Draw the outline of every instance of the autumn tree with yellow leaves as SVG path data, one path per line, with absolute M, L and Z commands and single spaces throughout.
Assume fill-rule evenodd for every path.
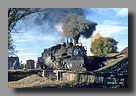
M 96 33 L 98 34 L 92 36 L 90 40 L 90 48 L 89 49 L 91 49 L 92 42 L 94 42 L 94 40 L 99 38 L 101 36 L 100 33 Z M 90 52 L 92 56 L 93 55 L 90 50 L 89 51 L 89 54 Z
M 98 34 L 96 34 L 95 39 L 93 35 L 91 39 L 91 44 L 90 51 L 94 56 L 98 56 L 105 55 L 111 53 L 116 53 L 117 51 L 117 46 L 118 42 L 114 39 L 109 37 L 103 38 L 105 37 L 100 36 L 99 32 Z

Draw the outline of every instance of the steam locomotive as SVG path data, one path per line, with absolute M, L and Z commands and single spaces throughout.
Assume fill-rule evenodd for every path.
M 86 54 L 87 48 L 84 46 L 82 46 L 82 43 L 78 43 L 78 41 L 76 38 L 74 43 L 73 45 L 72 39 L 69 43 L 68 40 L 66 44 L 65 42 L 62 44 L 57 44 L 57 45 L 47 49 L 44 49 L 44 51 L 41 55 L 41 57 L 38 57 L 38 65 L 43 69 L 49 69 L 58 70 L 60 69 L 65 70 L 80 71 L 86 71 L 85 64 L 85 58 L 87 57 Z

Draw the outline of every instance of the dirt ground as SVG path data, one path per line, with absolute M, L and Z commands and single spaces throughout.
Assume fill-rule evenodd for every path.
M 37 88 L 50 87 L 48 86 L 52 87 L 61 86 L 61 84 L 64 82 L 60 81 L 52 81 L 52 80 L 45 77 L 40 77 L 40 76 L 36 74 L 32 74 L 34 75 L 28 76 L 26 77 L 17 81 L 14 81 L 8 82 L 8 88 Z

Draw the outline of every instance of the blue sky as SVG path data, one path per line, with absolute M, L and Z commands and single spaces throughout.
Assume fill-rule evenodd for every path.
M 117 46 L 118 47 L 118 51 L 120 51 L 126 47 L 128 46 L 128 8 L 90 8 L 90 9 L 94 11 L 92 13 L 87 15 L 86 19 L 91 20 L 95 22 L 97 22 L 96 31 L 94 31 L 93 35 L 97 34 L 98 32 L 104 37 L 111 37 L 115 39 L 115 40 L 119 42 Z M 49 32 L 52 30 L 47 30 L 48 32 L 48 34 L 42 33 L 44 32 L 39 32 L 41 27 L 35 26 L 37 27 L 26 29 L 28 28 L 22 29 L 21 30 L 22 32 L 26 32 L 24 33 L 14 34 L 12 35 L 14 40 L 15 40 L 16 50 L 20 50 L 19 51 L 17 55 L 24 64 L 28 59 L 32 59 L 36 61 L 37 61 L 37 57 L 40 57 L 41 55 L 41 54 L 45 48 L 48 48 L 55 45 L 59 43 L 61 43 L 61 37 L 58 33 L 57 31 L 52 34 Z M 90 43 L 90 38 L 86 39 L 81 37 L 78 41 L 83 43 L 83 46 L 87 46 L 87 49 L 89 49 Z M 25 26 L 25 23 L 21 25 L 21 26 Z M 19 24 L 21 24 L 20 22 Z

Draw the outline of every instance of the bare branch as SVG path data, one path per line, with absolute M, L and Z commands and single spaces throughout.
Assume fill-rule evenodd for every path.
M 18 21 L 27 16 L 35 13 L 44 11 L 47 9 L 35 8 L 8 8 L 8 54 L 9 56 L 16 55 L 14 54 L 18 51 L 15 50 L 15 45 L 13 44 L 14 42 L 11 36 L 11 33 L 23 33 L 25 32 L 13 31 L 13 30 Z

